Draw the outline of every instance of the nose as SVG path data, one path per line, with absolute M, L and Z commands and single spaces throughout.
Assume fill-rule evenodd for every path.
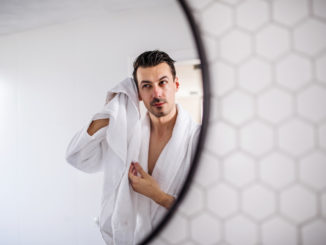
M 160 98 L 162 94 L 162 89 L 158 86 L 154 86 L 153 89 L 153 97 L 156 98 Z

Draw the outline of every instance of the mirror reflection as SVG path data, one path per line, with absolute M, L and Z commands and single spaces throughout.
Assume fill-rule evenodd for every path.
M 77 241 L 81 244 L 135 244 L 148 235 L 163 217 L 176 200 L 188 172 L 196 146 L 202 115 L 202 86 L 200 65 L 189 28 L 180 8 L 175 1 L 159 1 L 154 5 L 147 1 L 115 3 L 115 1 L 98 3 L 94 5 L 71 1 L 72 6 L 76 7 L 71 19 L 67 10 L 60 11 L 60 3 L 42 4 L 36 1 L 26 6 L 25 22 L 17 21 L 15 26 L 8 20 L 0 32 L 0 105 L 1 161 L 3 168 L 1 175 L 1 200 L 3 207 L 1 212 L 3 232 L 0 236 L 0 241 L 7 244 L 71 244 Z M 6 10 L 19 13 L 20 7 L 18 3 L 3 5 Z M 41 15 L 35 19 L 35 8 L 52 14 L 50 20 Z

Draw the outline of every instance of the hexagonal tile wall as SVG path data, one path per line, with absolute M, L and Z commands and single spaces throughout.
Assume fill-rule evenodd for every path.
M 298 244 L 297 233 L 296 227 L 293 225 L 278 217 L 275 217 L 270 220 L 269 220 L 262 225 L 262 241 L 264 245 L 272 245 L 281 244 L 294 245 Z
M 207 197 L 207 208 L 213 213 L 222 218 L 225 218 L 236 212 L 238 208 L 237 206 L 238 200 L 238 196 L 236 190 L 226 184 L 219 184 L 221 185 L 214 186 L 210 189 L 208 190 Z
M 246 245 L 250 245 L 255 244 L 258 238 L 257 235 L 257 226 L 250 220 L 244 216 L 242 215 L 238 215 L 227 220 L 225 226 L 225 240 L 230 244 L 235 245 L 239 244 Z
M 176 244 L 184 242 L 188 235 L 190 234 L 186 234 L 189 232 L 187 221 L 185 218 L 180 215 L 178 215 L 172 220 L 172 224 L 169 226 L 167 228 L 163 234 L 160 236 L 167 241 L 165 242 L 172 244 Z
M 186 198 L 183 204 L 180 208 L 180 212 L 188 216 L 193 216 L 203 210 L 204 200 L 204 194 L 200 188 L 195 185 L 192 185 L 191 188 L 190 193 Z
M 279 62 L 276 65 L 276 81 L 281 85 L 291 90 L 295 91 L 299 89 L 308 83 L 312 78 L 312 66 L 310 61 L 306 58 L 297 54 L 291 53 Z
M 215 78 L 216 82 L 212 84 L 213 89 L 212 93 L 216 92 L 216 96 L 221 96 L 227 93 L 233 89 L 235 89 L 234 88 L 236 84 L 235 69 L 231 66 L 223 62 L 217 62 L 213 64 L 212 77 Z
M 275 0 L 277 1 L 273 1 L 273 18 L 280 23 L 282 23 L 289 26 L 292 26 L 297 23 L 301 20 L 308 16 L 309 12 L 309 4 L 308 0 Z
M 232 13 L 232 9 L 228 6 L 226 4 L 222 4 L 218 2 L 213 2 L 213 4 L 209 5 L 209 7 L 202 11 L 202 21 L 204 30 L 216 36 L 219 36 L 229 29 L 232 26 L 233 22 Z
M 321 207 L 322 211 L 321 209 L 322 215 L 325 219 L 326 217 L 326 193 L 324 193 L 321 197 L 321 205 L 322 209 Z
M 200 186 L 207 187 L 219 181 L 221 177 L 221 167 L 212 154 L 206 153 L 202 155 L 202 161 L 204 165 L 203 167 L 199 168 L 199 170 L 195 173 L 194 182 Z M 210 174 L 213 173 L 215 174 Z
M 299 114 L 308 119 L 314 122 L 318 122 L 324 120 L 326 117 L 326 112 L 325 108 L 326 100 L 326 89 L 322 86 L 317 85 L 313 85 L 298 94 L 297 100 L 298 110 Z
M 305 157 L 300 160 L 300 177 L 302 181 L 309 185 L 318 190 L 323 190 L 326 186 L 326 180 L 325 176 L 326 170 L 326 154 L 322 152 L 318 151 L 311 154 Z
M 321 81 L 326 83 L 326 69 L 325 71 L 326 63 L 326 55 L 322 55 L 324 56 L 318 58 L 316 62 L 316 73 L 317 79 L 319 79 Z
M 224 118 L 234 124 L 240 124 L 246 121 L 251 118 L 254 114 L 254 100 L 248 95 L 240 91 L 235 91 L 228 95 L 224 97 L 224 98 L 221 102 L 221 113 Z
M 251 183 L 255 180 L 256 168 L 254 159 L 247 154 L 241 153 L 242 152 L 238 152 L 234 154 L 233 154 L 226 158 L 223 164 L 224 170 L 223 176 L 229 183 L 237 187 L 241 188 L 241 187 Z
M 322 11 L 326 9 L 326 4 L 324 0 L 313 0 L 312 3 L 313 9 L 313 13 L 314 15 L 319 17 L 324 18 L 326 19 L 326 15 L 325 11 Z
M 288 156 L 278 152 L 274 152 L 260 160 L 260 171 L 259 175 L 262 181 L 272 187 L 276 189 L 280 189 L 295 181 L 295 175 L 296 171 L 295 160 Z
M 240 142 L 243 149 L 249 153 L 257 156 L 261 156 L 268 152 L 273 148 L 274 144 L 274 137 L 273 130 L 267 125 L 263 123 L 258 121 L 254 121 L 246 125 L 241 129 L 240 136 Z
M 249 36 L 246 32 L 239 30 L 233 30 L 224 36 L 223 36 L 220 41 L 220 47 L 221 57 L 230 62 L 235 63 L 240 63 L 240 62 L 245 60 L 245 58 L 249 56 L 251 52 L 251 41 L 250 34 Z
M 304 53 L 311 56 L 317 55 L 318 53 L 322 51 L 326 48 L 326 44 L 325 40 L 326 36 L 326 23 L 316 19 L 308 19 L 300 25 L 294 29 L 294 47 L 295 49 Z
M 276 202 L 275 195 L 273 192 L 262 186 L 255 185 L 255 186 L 250 187 L 243 192 L 242 201 L 242 203 L 243 211 L 253 218 L 258 221 L 260 221 L 266 218 L 275 212 Z
M 213 134 L 208 135 L 207 139 L 207 143 L 205 147 L 210 151 L 212 152 L 216 152 L 221 156 L 225 155 L 233 150 L 236 146 L 236 132 L 234 128 L 233 128 L 228 124 L 224 122 L 219 122 L 214 125 L 212 125 L 211 130 Z M 221 137 L 216 138 L 215 135 L 220 135 Z
M 315 245 L 324 245 L 326 240 L 326 222 L 323 220 L 317 220 L 303 227 L 303 238 L 304 244 Z
M 317 215 L 317 199 L 315 194 L 310 192 L 309 189 L 305 188 L 301 186 L 297 185 L 298 186 L 293 186 L 283 191 L 280 198 L 281 199 L 280 204 L 281 213 L 285 216 L 298 223 L 301 223 Z
M 326 124 L 322 125 L 321 125 L 318 132 L 319 138 L 319 143 L 320 147 L 324 149 L 325 151 L 326 149 Z
M 271 60 L 274 60 L 284 54 L 290 49 L 290 33 L 284 28 L 280 26 L 274 24 L 270 24 L 256 34 L 256 39 L 255 37 L 256 45 L 256 50 L 258 54 Z
M 263 118 L 272 123 L 279 123 L 283 121 L 288 118 L 293 113 L 294 105 L 294 98 L 288 93 L 280 89 L 276 88 L 271 88 L 265 92 L 260 94 L 257 99 L 258 107 L 258 114 Z M 277 98 L 277 100 L 274 99 Z
M 212 117 L 209 122 L 208 134 L 193 185 L 170 224 L 152 244 L 169 244 L 268 245 L 277 244 L 326 245 L 326 89 L 326 0 L 188 0 L 199 25 L 207 52 L 211 77 Z
M 217 243 L 220 239 L 220 235 L 221 231 L 220 227 L 220 223 L 210 215 L 206 213 L 203 213 L 197 217 L 192 220 L 191 225 L 191 230 L 192 238 L 197 242 L 208 245 Z M 202 232 L 202 228 L 204 228 L 205 226 L 205 233 Z
M 244 1 L 239 4 L 236 8 L 236 23 L 241 27 L 250 31 L 254 31 L 258 29 L 262 26 L 268 21 L 269 17 L 269 7 L 267 2 L 266 1 L 258 0 L 247 0 L 249 1 Z
M 243 89 L 248 91 L 249 92 L 256 93 L 267 87 L 272 81 L 272 71 L 271 67 L 268 63 L 261 59 L 255 57 L 248 60 L 243 64 L 241 66 L 239 69 L 239 84 Z
M 286 152 L 295 156 L 301 156 L 308 153 L 314 146 L 314 130 L 312 125 L 297 119 L 292 118 L 291 120 L 285 123 L 278 128 L 278 136 L 279 144 L 280 148 Z

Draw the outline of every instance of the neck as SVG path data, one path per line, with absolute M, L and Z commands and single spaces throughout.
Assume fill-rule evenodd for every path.
M 163 134 L 172 130 L 176 121 L 177 115 L 177 113 L 176 104 L 173 109 L 168 115 L 161 117 L 157 117 L 153 115 L 150 112 L 149 114 L 151 126 L 151 131 L 154 132 L 161 134 Z

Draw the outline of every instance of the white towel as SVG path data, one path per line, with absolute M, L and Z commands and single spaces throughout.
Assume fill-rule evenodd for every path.
M 137 89 L 135 84 L 132 78 L 127 78 L 120 83 L 107 93 L 106 105 L 101 113 L 95 115 L 93 119 L 101 116 L 107 114 L 110 120 L 106 135 L 108 144 L 108 149 L 109 153 L 105 167 L 108 169 L 104 188 L 112 190 L 112 192 L 106 194 L 111 195 L 107 200 L 102 207 L 102 213 L 100 216 L 100 228 L 103 237 L 108 244 L 133 244 L 136 221 L 134 208 L 136 205 L 134 192 L 129 184 L 128 175 L 129 166 L 133 160 L 138 162 L 139 157 L 141 137 L 139 103 Z
M 139 102 L 138 95 L 136 86 L 132 78 L 126 78 L 107 93 L 106 102 L 101 112 L 95 114 L 91 119 L 87 125 L 77 132 L 67 147 L 66 156 L 66 160 L 75 167 L 85 172 L 91 173 L 100 171 L 104 171 L 104 176 L 101 211 L 99 218 L 99 222 L 100 228 L 103 238 L 107 244 L 133 244 L 134 239 L 133 235 L 135 228 L 135 222 L 136 218 L 131 218 L 135 215 L 130 215 L 134 206 L 133 201 L 133 191 L 129 184 L 128 177 L 128 172 L 129 166 L 132 161 L 138 161 L 138 157 L 140 150 L 140 142 L 141 140 Z M 104 118 L 110 118 L 109 125 L 97 131 L 94 135 L 90 136 L 87 131 L 91 121 Z M 133 232 L 122 233 L 129 230 Z
M 104 174 L 102 205 L 101 213 L 99 218 L 100 228 L 103 238 L 107 244 L 126 245 L 132 245 L 141 241 L 159 221 L 168 210 L 148 198 L 134 191 L 129 183 L 128 176 L 129 165 L 133 161 L 138 161 L 147 173 L 148 152 L 150 133 L 150 120 L 148 114 L 140 121 L 139 103 L 137 89 L 132 78 L 127 78 L 107 93 L 107 102 L 102 111 L 94 115 L 90 121 L 102 118 L 110 118 L 109 126 L 100 129 L 92 137 L 86 132 L 89 124 L 76 134 L 69 145 L 66 154 L 67 161 L 80 170 L 91 173 L 102 170 Z M 164 192 L 176 196 L 181 188 L 188 171 L 196 144 L 200 127 L 192 121 L 190 115 L 177 104 L 177 119 L 170 139 L 160 155 L 153 170 L 152 175 Z

